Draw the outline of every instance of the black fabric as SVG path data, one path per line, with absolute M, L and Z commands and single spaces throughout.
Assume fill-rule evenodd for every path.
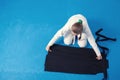
M 107 72 L 108 64 L 108 60 L 106 59 L 106 55 L 104 54 L 102 54 L 103 58 L 102 60 L 96 60 L 96 55 L 93 49 L 89 48 L 79 48 L 66 46 L 55 44 L 51 47 L 52 52 L 49 52 L 46 57 L 45 66 L 45 71 L 61 72 L 69 73 L 84 74 L 95 74 L 100 73 Z
M 104 30 L 102 28 L 100 29 L 97 31 L 96 31 L 95 35 L 96 33 L 97 39 L 96 37 L 96 42 L 98 46 L 101 50 L 101 52 L 107 55 L 108 55 L 109 51 L 109 48 L 105 47 L 100 45 L 99 42 L 108 41 L 108 40 L 112 41 L 116 41 L 118 39 L 114 38 L 111 38 L 101 34 L 99 33 Z
M 96 33 L 97 39 L 96 37 L 96 42 L 101 51 L 101 53 L 105 54 L 107 56 L 109 52 L 109 48 L 105 47 L 106 46 L 102 46 L 98 43 L 100 42 L 107 41 L 109 40 L 112 41 L 116 41 L 118 39 L 114 38 L 111 38 L 101 34 L 99 33 L 104 30 L 102 28 L 100 29 L 97 31 L 96 31 L 95 35 Z M 106 69 L 104 72 L 104 76 L 103 80 L 106 80 L 108 78 L 108 74 Z

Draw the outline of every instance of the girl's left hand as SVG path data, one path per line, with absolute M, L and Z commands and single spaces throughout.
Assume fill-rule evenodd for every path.
M 97 60 L 101 60 L 102 58 L 101 54 L 100 56 L 97 56 L 96 58 Z

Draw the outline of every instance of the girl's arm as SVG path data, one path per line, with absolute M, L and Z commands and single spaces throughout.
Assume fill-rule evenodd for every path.
M 85 26 L 85 32 L 87 36 L 88 40 L 88 41 L 92 47 L 95 52 L 98 58 L 100 56 L 101 58 L 101 54 L 99 49 L 96 43 L 91 31 L 87 22 L 87 20 L 84 21 L 86 22 L 82 25 Z

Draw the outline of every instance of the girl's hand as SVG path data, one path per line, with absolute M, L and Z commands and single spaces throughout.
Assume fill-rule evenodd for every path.
M 101 60 L 102 58 L 101 54 L 100 56 L 97 56 L 96 58 L 97 60 Z
M 53 51 L 49 48 L 52 46 L 48 46 L 47 45 L 46 50 L 49 52 Z

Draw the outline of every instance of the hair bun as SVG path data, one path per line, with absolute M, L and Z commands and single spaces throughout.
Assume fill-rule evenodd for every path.
M 83 21 L 80 19 L 79 18 L 78 23 L 82 24 Z

